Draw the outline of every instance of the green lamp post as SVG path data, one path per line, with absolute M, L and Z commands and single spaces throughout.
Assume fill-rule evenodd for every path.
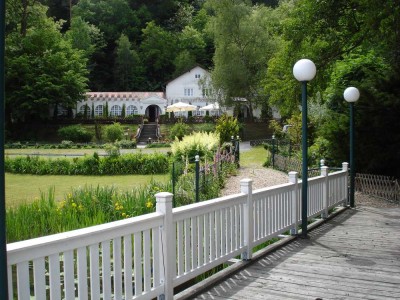
M 311 80 L 315 77 L 316 73 L 316 66 L 311 60 L 307 59 L 301 59 L 294 65 L 293 70 L 293 74 L 296 79 L 301 82 L 302 90 L 302 193 L 301 200 L 302 206 L 301 217 L 302 221 L 301 225 L 302 231 L 302 237 L 307 237 L 307 228 L 308 194 L 308 159 L 307 155 L 308 150 L 307 141 L 307 82 Z
M 354 208 L 355 206 L 354 196 L 355 192 L 355 172 L 354 149 L 354 103 L 360 98 L 360 93 L 358 89 L 354 87 L 348 87 L 344 92 L 344 99 L 349 103 L 350 111 L 350 158 L 349 156 L 350 162 L 350 191 L 349 193 L 350 207 Z

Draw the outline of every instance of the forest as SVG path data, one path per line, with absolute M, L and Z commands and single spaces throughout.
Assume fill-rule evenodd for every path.
M 356 161 L 357 171 L 400 177 L 400 127 L 398 119 L 400 112 L 400 5 L 398 1 L 358 0 L 294 0 L 258 1 L 236 0 L 138 0 L 6 0 L 6 125 L 48 119 L 48 105 L 71 107 L 89 91 L 162 91 L 168 81 L 195 65 L 200 65 L 210 70 L 214 90 L 224 97 L 218 100 L 230 104 L 234 97 L 245 97 L 251 106 L 276 106 L 282 114 L 282 125 L 295 123 L 301 113 L 300 107 L 301 85 L 293 78 L 292 69 L 296 61 L 302 58 L 310 58 L 317 66 L 317 77 L 309 83 L 309 134 L 310 156 L 324 157 L 331 166 L 348 159 L 349 139 L 349 116 L 348 105 L 343 98 L 343 90 L 352 85 L 360 90 L 361 96 L 355 107 Z

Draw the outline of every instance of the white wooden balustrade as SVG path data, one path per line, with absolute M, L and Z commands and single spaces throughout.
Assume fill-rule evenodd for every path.
M 9 289 L 9 299 L 82 299 L 150 299 L 157 297 L 173 299 L 173 288 L 239 255 L 244 259 L 251 259 L 254 247 L 289 230 L 293 233 L 297 233 L 298 225 L 301 221 L 301 181 L 297 179 L 297 172 L 289 172 L 289 183 L 252 191 L 252 179 L 241 179 L 241 193 L 172 209 L 172 193 L 156 193 L 157 206 L 155 213 L 87 228 L 10 244 L 7 244 Z M 327 216 L 329 209 L 340 204 L 347 204 L 347 162 L 341 171 L 328 173 L 328 167 L 321 167 L 321 176 L 309 179 L 308 217 L 312 218 L 318 215 Z

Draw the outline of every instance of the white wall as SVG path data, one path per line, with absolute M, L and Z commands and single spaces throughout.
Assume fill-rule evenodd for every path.
M 208 101 L 213 102 L 203 96 L 203 89 L 200 82 L 206 80 L 206 78 L 209 78 L 209 72 L 198 66 L 169 82 L 166 87 L 166 98 L 168 101 L 168 105 L 181 101 L 186 103 L 190 103 L 193 105 L 201 106 L 205 106 Z M 193 94 L 189 95 L 185 95 L 185 89 L 193 91 Z

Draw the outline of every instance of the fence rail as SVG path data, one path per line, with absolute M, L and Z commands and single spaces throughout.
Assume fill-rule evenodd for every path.
M 241 193 L 192 204 L 176 208 L 172 207 L 172 194 L 164 192 L 155 195 L 157 201 L 156 212 L 138 217 L 73 231 L 10 244 L 7 245 L 9 289 L 9 299 L 82 299 L 150 299 L 164 295 L 167 300 L 173 298 L 173 288 L 239 255 L 245 259 L 251 259 L 254 247 L 286 231 L 297 232 L 298 224 L 301 220 L 301 191 L 302 185 L 295 172 L 290 172 L 287 184 L 252 191 L 252 179 L 241 179 Z M 327 216 L 328 208 L 347 202 L 347 164 L 344 162 L 342 170 L 330 174 L 327 167 L 321 168 L 321 175 L 310 179 L 308 184 L 309 196 L 308 219 L 320 215 Z
M 400 186 L 397 180 L 393 178 L 388 176 L 367 174 L 363 174 L 357 173 L 355 179 L 355 190 L 366 194 L 382 198 L 388 200 L 400 202 Z

